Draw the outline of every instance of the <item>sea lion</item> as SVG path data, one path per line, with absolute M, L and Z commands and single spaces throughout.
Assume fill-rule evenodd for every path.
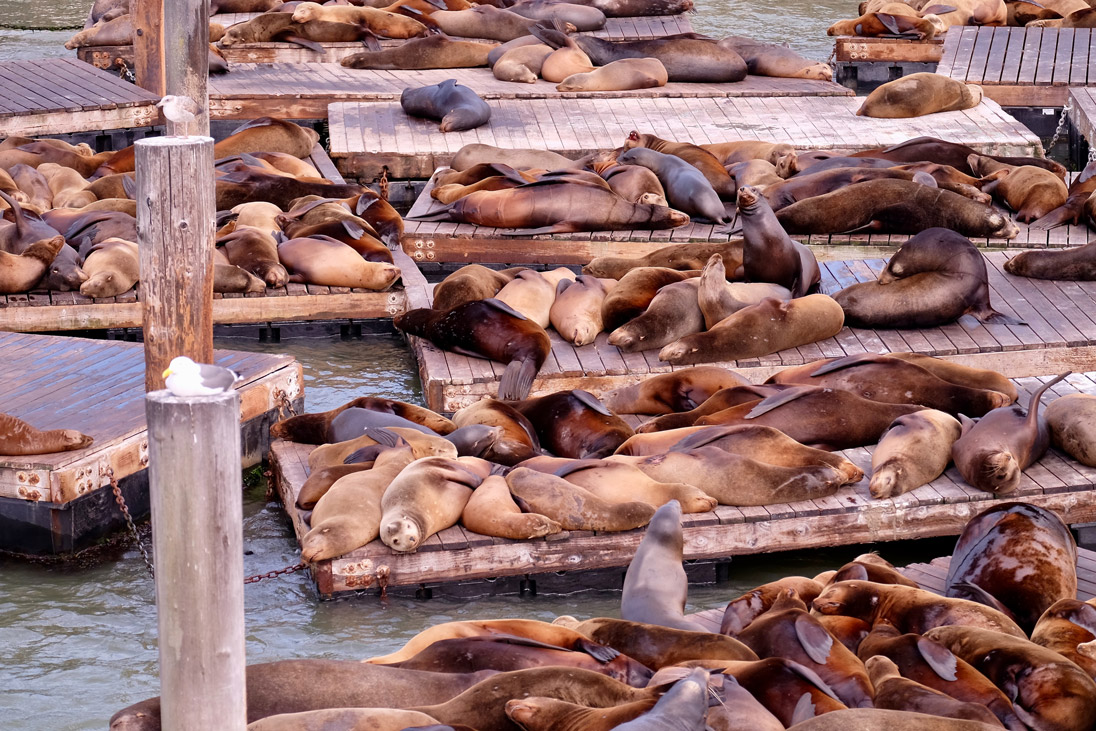
M 734 202 L 736 194 L 734 183 L 721 163 L 711 152 L 695 144 L 669 141 L 650 134 L 641 134 L 633 129 L 622 145 L 625 150 L 641 147 L 677 157 L 687 162 L 701 172 L 722 200 Z M 652 168 L 661 178 L 662 174 L 658 169 Z
M 963 433 L 953 446 L 952 457 L 959 472 L 971 486 L 1000 495 L 1014 491 L 1019 485 L 1022 470 L 1041 458 L 1049 446 L 1050 438 L 1046 420 L 1039 415 L 1039 401 L 1045 390 L 1065 378 L 1067 372 L 1042 385 L 1031 397 L 1027 413 L 1018 404 L 997 408 L 983 416 L 977 423 L 963 419 Z
M 1054 444 L 1079 462 L 1091 467 L 1096 466 L 1096 432 L 1093 427 L 1096 423 L 1096 396 L 1077 393 L 1060 397 L 1051 402 L 1046 408 L 1044 413 L 1050 432 L 1051 439 Z
M 633 17 L 675 15 L 687 12 L 694 8 L 693 0 L 574 0 L 579 4 L 588 5 L 598 8 L 608 17 Z
M 514 268 L 498 271 L 476 264 L 470 264 L 458 269 L 433 288 L 433 309 L 448 311 L 459 305 L 469 302 L 494 297 L 503 286 L 513 279 L 523 268 Z
M 679 729 L 683 731 L 704 731 L 709 728 L 707 721 L 709 700 L 708 689 L 709 672 L 702 668 L 694 668 L 687 677 L 676 682 L 671 689 L 664 694 L 650 711 L 639 718 L 622 724 L 617 727 L 621 731 L 658 731 L 669 728 Z
M 975 703 L 959 701 L 944 693 L 937 691 L 908 678 L 903 678 L 894 662 L 884 656 L 877 655 L 867 659 L 864 666 L 869 675 L 874 692 L 873 704 L 875 708 L 923 713 L 935 716 L 976 721 L 993 726 L 1000 726 L 997 717 L 985 706 Z
M 554 50 L 543 60 L 541 68 L 541 77 L 546 81 L 557 84 L 576 74 L 592 72 L 595 68 L 586 53 L 581 50 L 573 38 L 561 29 L 538 24 L 529 28 L 532 35 Z
M 995 310 L 990 303 L 988 275 L 983 255 L 966 237 L 945 228 L 928 228 L 907 240 L 888 262 L 876 281 L 853 284 L 835 294 L 834 299 L 840 303 L 850 324 L 866 327 L 899 328 L 938 327 L 952 322 L 968 313 L 983 323 L 1020 324 L 1018 320 Z
M 86 189 L 88 184 L 82 175 L 74 170 L 55 163 L 44 163 L 37 168 L 38 172 L 46 178 L 53 197 L 53 204 L 55 208 L 80 208 L 97 200 L 96 195 Z
M 866 553 L 859 556 L 836 570 L 826 583 L 827 586 L 840 581 L 852 580 L 871 581 L 877 583 L 903 585 L 919 589 L 919 584 L 913 580 L 906 577 L 889 562 L 874 553 Z
M 557 533 L 562 530 L 560 524 L 544 515 L 522 512 L 513 498 L 504 477 L 493 475 L 485 479 L 473 492 L 461 515 L 461 524 L 467 530 L 486 535 L 511 539 L 529 539 Z
M 835 711 L 811 718 L 798 724 L 795 731 L 878 731 L 883 728 L 892 731 L 992 731 L 997 727 L 980 722 L 961 719 L 948 719 L 914 712 L 869 708 L 860 708 Z
M 320 20 L 313 20 L 306 22 L 295 22 L 291 12 L 267 12 L 229 27 L 219 42 L 222 47 L 232 47 L 237 45 L 280 41 L 294 43 L 318 53 L 323 52 L 323 42 L 349 42 L 364 41 L 371 38 L 375 41 L 375 36 L 366 24 L 353 24 Z
M 551 170 L 573 168 L 575 161 L 551 151 L 522 148 L 515 149 L 501 148 L 479 143 L 472 143 L 459 148 L 449 165 L 453 171 L 465 171 L 480 163 L 503 163 L 517 170 L 530 169 L 540 169 Z
M 693 660 L 750 661 L 757 660 L 756 654 L 745 645 L 734 638 L 705 631 L 681 630 L 658 625 L 613 618 L 593 618 L 588 620 L 573 623 L 573 629 L 591 640 L 613 648 L 652 669 L 657 669 Z
M 342 66 L 354 69 L 374 69 L 383 70 L 461 68 L 487 66 L 487 55 L 494 45 L 468 41 L 456 41 L 445 35 L 432 35 L 424 38 L 413 38 L 395 48 L 364 52 L 345 57 L 340 62 Z
M 642 165 L 656 173 L 666 190 L 666 197 L 671 207 L 693 216 L 717 223 L 727 223 L 729 219 L 719 195 L 699 169 L 677 156 L 642 147 L 635 147 L 618 156 L 618 163 Z M 728 186 L 731 179 L 727 176 Z
M 214 271 L 213 292 L 218 293 L 247 293 L 254 292 L 258 293 L 265 292 L 266 286 L 264 282 L 242 268 L 227 263 L 227 259 L 223 261 L 214 261 Z
M 559 92 L 613 91 L 643 89 L 665 86 L 668 80 L 667 72 L 661 61 L 651 58 L 632 58 L 615 61 L 587 72 L 578 72 L 564 78 L 556 87 Z
M 294 713 L 280 714 L 262 719 L 248 725 L 247 731 L 323 731 L 327 729 L 336 728 L 360 731 L 401 731 L 406 728 L 428 726 L 435 723 L 436 719 L 420 712 L 395 709 L 365 708 L 331 708 Z
M 133 43 L 134 31 L 133 18 L 132 14 L 126 13 L 108 20 L 101 19 L 90 27 L 78 32 L 65 42 L 65 48 L 70 50 L 92 46 L 106 46 L 129 45 Z
M 1033 222 L 1032 226 L 1038 230 L 1048 229 L 1065 224 L 1076 224 L 1080 222 L 1088 201 L 1096 188 L 1096 162 L 1090 162 L 1069 185 L 1066 202 L 1037 221 Z
M 549 312 L 550 323 L 563 339 L 577 346 L 587 345 L 593 342 L 598 334 L 603 330 L 602 309 L 604 301 L 609 291 L 605 281 L 591 275 L 580 275 L 573 281 L 561 280 L 557 287 L 555 297 Z
M 640 267 L 627 272 L 606 296 L 602 306 L 602 319 L 605 330 L 612 331 L 642 314 L 653 300 L 659 290 L 672 283 L 679 282 L 697 276 L 700 272 L 683 272 L 663 267 Z
M 778 175 L 775 165 L 763 160 L 749 160 L 725 166 L 727 171 L 733 180 L 736 187 L 749 186 L 764 188 L 770 185 L 779 185 L 784 183 L 784 179 Z
M 619 257 L 598 257 L 582 268 L 584 273 L 596 276 L 620 280 L 633 269 L 648 267 L 668 268 L 683 271 L 700 270 L 714 253 L 718 253 L 723 257 L 726 267 L 733 272 L 741 265 L 742 251 L 742 239 L 733 238 L 727 242 L 710 244 L 676 244 L 660 248 L 642 257 L 633 258 Z
M 118 238 L 108 238 L 103 242 L 92 247 L 83 262 L 82 268 L 89 278 L 80 285 L 80 293 L 86 296 L 98 298 L 112 297 L 132 289 L 139 279 L 139 251 L 136 243 Z
M 659 353 L 659 359 L 677 365 L 746 359 L 772 353 L 825 339 L 837 334 L 844 324 L 844 313 L 839 304 L 826 294 L 812 294 L 787 301 L 767 297 L 758 304 L 746 307 L 730 315 L 707 331 L 687 336 L 664 347 Z
M 435 533 L 456 523 L 473 491 L 490 472 L 490 464 L 476 458 L 464 457 L 455 460 L 436 457 L 427 457 L 416 461 L 404 468 L 383 493 L 381 500 L 380 538 L 385 544 L 394 550 L 404 552 L 413 551 Z
M 810 170 L 793 176 L 781 182 L 766 186 L 762 193 L 774 211 L 779 211 L 788 206 L 799 201 L 833 192 L 851 184 L 872 180 L 892 178 L 913 181 L 916 173 L 905 170 L 900 170 L 894 167 L 880 168 L 850 167 L 840 167 L 820 171 Z M 983 203 L 989 203 L 990 199 L 979 191 Z
M 980 189 L 980 178 L 971 176 L 949 165 L 945 165 L 929 162 L 920 162 L 888 168 L 896 173 L 908 172 L 914 175 L 914 180 L 927 184 L 924 175 L 931 177 L 935 182 L 936 186 L 953 191 L 979 202 L 986 204 L 991 204 L 992 197 Z
M 829 714 L 846 708 L 822 679 L 815 672 L 797 663 L 776 656 L 756 661 L 719 662 L 724 674 L 733 676 L 740 685 L 748 691 L 785 726 L 790 728 L 803 719 L 814 715 Z M 703 666 L 711 668 L 716 666 L 710 661 Z M 697 663 L 689 662 L 690 667 Z
M 401 277 L 400 267 L 390 263 L 367 261 L 350 246 L 329 237 L 316 236 L 308 238 L 296 238 L 285 240 L 277 245 L 278 258 L 290 273 L 289 281 L 329 286 L 363 288 L 376 291 L 387 290 Z
M 879 232 L 916 233 L 932 227 L 948 228 L 967 237 L 1016 238 L 1019 230 L 1013 222 L 992 209 L 951 191 L 928 187 L 912 181 L 893 179 L 880 179 L 856 183 L 827 194 L 806 199 L 785 207 L 776 214 L 779 222 L 790 233 L 840 233 L 867 227 Z
M 693 409 L 686 411 L 659 416 L 637 427 L 637 432 L 652 432 L 668 430 L 676 430 L 685 436 L 683 429 L 694 426 L 699 417 L 717 413 L 742 404 L 756 404 L 767 397 L 779 394 L 787 390 L 789 386 L 781 384 L 767 384 L 757 385 L 748 384 L 741 386 L 734 386 L 720 390 Z
M 608 731 L 619 727 L 622 723 L 634 719 L 652 708 L 657 703 L 655 699 L 628 703 L 604 709 L 592 708 L 547 697 L 526 697 L 519 699 L 513 699 L 506 702 L 505 711 L 508 717 L 526 731 Z
M 962 427 L 952 415 L 933 409 L 924 410 L 899 417 L 882 436 L 872 456 L 872 469 L 869 490 L 872 497 L 879 499 L 895 497 L 932 481 L 942 474 L 950 462 L 952 446 L 959 437 Z
M 401 427 L 385 427 L 348 441 L 322 445 L 313 450 L 308 457 L 309 471 L 316 471 L 324 468 L 346 464 L 356 464 L 373 461 L 382 447 L 397 446 L 401 440 L 410 445 L 416 457 L 437 456 L 454 459 L 458 456 L 456 445 L 444 437 L 429 435 L 415 429 L 408 429 Z
M 821 593 L 823 586 L 815 580 L 799 576 L 788 576 L 759 586 L 730 601 L 725 608 L 720 630 L 721 634 L 735 637 L 761 615 L 767 612 L 779 598 L 789 590 L 793 590 L 803 603 L 807 604 Z
M 1080 246 L 1064 249 L 1023 251 L 1010 258 L 1004 265 L 1005 271 L 1016 276 L 1042 279 L 1096 281 L 1096 242 Z
M 666 285 L 657 292 L 644 312 L 616 329 L 609 335 L 608 342 L 624 352 L 632 352 L 660 348 L 687 335 L 701 332 L 705 326 L 704 316 L 698 304 L 698 279 L 694 278 Z
M 544 328 L 550 325 L 550 312 L 556 296 L 556 285 L 548 281 L 541 273 L 531 269 L 526 269 L 519 272 L 493 296 L 495 298 Z
M 974 174 L 968 163 L 969 155 L 979 153 L 969 146 L 923 135 L 889 147 L 854 152 L 853 157 L 866 157 L 881 158 L 904 163 L 916 163 L 926 161 L 953 166 L 960 171 L 967 174 Z M 1065 167 L 1053 160 L 1033 157 L 1019 157 L 989 156 L 998 161 L 1015 165 L 1032 165 L 1047 169 L 1064 178 L 1067 172 Z
M 748 73 L 746 64 L 738 54 L 732 50 L 721 47 L 713 39 L 674 36 L 638 41 L 611 41 L 580 34 L 572 37 L 577 45 L 587 54 L 595 66 L 604 66 L 614 61 L 626 58 L 655 58 L 662 62 L 667 72 L 669 81 L 676 82 L 721 83 L 742 81 Z
M 322 467 L 311 471 L 302 486 L 295 501 L 296 507 L 303 511 L 312 510 L 318 501 L 338 479 L 350 474 L 371 468 L 374 462 L 360 462 L 352 464 L 341 464 Z
M 59 429 L 44 431 L 37 429 L 25 421 L 12 415 L 0 413 L 0 454 L 11 456 L 44 454 L 82 449 L 92 444 L 94 438 L 76 430 L 68 429 Z
M 727 369 L 714 366 L 698 366 L 650 376 L 637 383 L 608 392 L 602 396 L 602 402 L 615 413 L 664 414 L 694 409 L 716 392 L 725 388 L 750 384 L 745 378 Z
M 956 625 L 985 628 L 1016 637 L 1026 637 L 1022 629 L 1000 611 L 969 600 L 942 597 L 929 591 L 900 585 L 878 584 L 866 581 L 844 581 L 828 586 L 812 603 L 812 609 L 823 614 L 840 614 L 859 618 L 873 625 L 884 621 L 896 627 L 899 631 L 924 634 L 933 627 Z
M 358 438 L 372 428 L 381 428 L 400 427 L 413 429 L 431 436 L 437 433 L 418 421 L 406 418 L 393 411 L 363 407 L 348 406 L 340 409 L 329 419 L 326 443 L 339 443 Z M 454 430 L 450 429 L 448 435 L 452 434 Z M 443 417 L 436 417 L 440 422 Z
M 967 626 L 940 626 L 923 633 L 926 637 L 939 642 L 980 671 L 1014 698 L 1014 704 L 1031 714 L 1029 726 L 1067 731 L 1089 729 L 1096 721 L 1096 683 L 1082 669 L 1059 654 L 1019 636 L 1012 636 L 983 627 Z
M 771 77 L 811 79 L 826 81 L 832 81 L 832 70 L 829 65 L 808 60 L 786 47 L 776 44 L 760 42 L 750 38 L 732 35 L 723 37 L 717 44 L 734 51 L 745 61 L 749 74 Z
M 377 8 L 353 6 L 326 6 L 313 2 L 302 2 L 295 7 L 292 14 L 293 21 L 297 23 L 306 23 L 318 21 L 334 22 L 366 27 L 378 37 L 404 39 L 426 35 L 429 31 L 426 25 L 409 17 Z
M 753 140 L 741 140 L 728 142 L 703 144 L 699 145 L 713 154 L 725 167 L 732 164 L 753 159 L 759 159 L 764 160 L 776 166 L 782 177 L 786 177 L 792 173 L 790 162 L 796 155 L 795 149 L 792 145 L 785 143 L 775 143 Z
M 556 456 L 580 459 L 603 457 L 610 454 L 633 433 L 631 427 L 605 407 L 596 397 L 585 391 L 576 389 L 553 393 L 511 404 L 515 409 L 526 417 L 536 430 L 541 445 Z
M 423 308 L 408 311 L 394 318 L 393 324 L 402 331 L 425 338 L 440 348 L 491 359 L 507 364 L 499 385 L 499 399 L 512 400 L 526 397 L 531 389 L 533 380 L 550 352 L 551 343 L 545 330 L 496 299 L 489 299 L 461 304 L 448 312 Z
M 534 83 L 539 79 L 544 60 L 554 51 L 550 46 L 537 42 L 531 45 L 523 45 L 510 49 L 491 64 L 493 74 L 498 80 L 527 83 Z
M 229 262 L 248 271 L 264 281 L 269 288 L 284 287 L 289 281 L 289 273 L 280 261 L 278 243 L 271 234 L 249 227 L 242 227 L 219 238 L 216 245 L 223 248 Z
M 981 103 L 983 94 L 981 87 L 975 84 L 966 84 L 935 73 L 916 73 L 883 84 L 871 92 L 857 111 L 858 116 L 882 118 L 911 118 L 939 112 L 958 111 L 972 108 Z
M 341 413 L 350 408 L 358 408 L 385 413 L 395 414 L 416 423 L 438 434 L 448 434 L 458 426 L 449 420 L 424 407 L 395 400 L 374 396 L 358 397 L 329 411 L 303 414 L 278 421 L 269 428 L 271 437 L 311 444 L 322 444 L 334 441 L 331 437 L 330 428 L 332 421 Z
M 455 11 L 441 10 L 431 13 L 430 18 L 443 33 L 449 36 L 471 38 L 485 38 L 496 41 L 506 42 L 531 34 L 538 23 L 536 19 L 525 17 L 509 10 L 488 5 L 476 5 L 470 9 Z
M 924 17 L 903 2 L 892 2 L 879 9 L 890 12 L 867 12 L 856 18 L 838 21 L 827 28 L 827 35 L 874 37 L 892 36 L 912 40 L 929 40 L 946 31 L 947 26 L 938 15 L 930 14 Z
M 995 196 L 1017 213 L 1017 221 L 1028 223 L 1040 219 L 1066 203 L 1069 194 L 1065 184 L 1059 175 L 1042 168 L 1028 165 L 1022 166 L 1009 165 L 981 155 L 970 155 L 968 163 L 976 175 L 982 176 L 981 190 Z
M 442 133 L 472 129 L 487 123 L 492 112 L 488 104 L 467 86 L 458 85 L 455 79 L 448 79 L 434 85 L 416 88 L 405 88 L 401 94 L 400 105 L 405 113 L 412 116 L 423 117 L 440 121 L 439 129 Z
M 491 461 L 506 465 L 513 465 L 537 455 L 541 452 L 539 441 L 535 429 L 526 417 L 508 404 L 494 399 L 483 399 L 456 412 L 453 418 L 455 424 L 462 427 L 472 424 L 482 424 L 499 428 L 501 432 L 483 457 Z
M 571 3 L 557 3 L 544 0 L 522 0 L 509 6 L 508 10 L 521 16 L 550 23 L 557 22 L 570 24 L 578 31 L 595 31 L 604 27 L 606 20 L 605 14 L 595 7 Z
M 996 371 L 966 366 L 941 358 L 915 353 L 891 352 L 888 356 L 914 363 L 943 379 L 954 383 L 974 388 L 983 388 L 1004 393 L 1014 401 L 1018 398 L 1018 392 L 1014 383 L 1006 377 Z
M 592 168 L 609 183 L 611 189 L 625 199 L 637 202 L 657 202 L 662 205 L 668 205 L 665 199 L 665 191 L 655 172 L 641 166 L 618 164 L 617 159 L 618 151 L 600 153 L 590 164 Z
M 565 530 L 626 531 L 648 524 L 656 509 L 647 503 L 638 501 L 619 503 L 610 502 L 581 487 L 556 476 L 521 467 L 517 467 L 506 475 L 506 480 L 515 501 L 524 512 L 541 514 L 555 521 Z
M 342 556 L 376 539 L 379 535 L 382 496 L 389 485 L 404 468 L 414 460 L 410 446 L 385 450 L 379 455 L 372 469 L 355 472 L 337 480 L 315 504 L 310 521 L 311 530 L 301 538 L 301 556 L 303 561 L 311 563 Z
M 1077 547 L 1071 532 L 1058 515 L 1046 509 L 1023 503 L 1000 503 L 983 511 L 968 522 L 958 540 L 945 583 L 947 596 L 968 599 L 986 604 L 1010 616 L 1028 633 L 1032 629 L 1043 612 L 1058 600 L 1077 597 Z
M 742 223 L 744 241 L 743 248 L 743 265 L 744 277 L 749 281 L 774 283 L 790 289 L 794 298 L 820 291 L 821 274 L 813 253 L 805 246 L 790 239 L 781 226 L 767 201 L 756 188 L 744 186 L 738 190 L 738 210 Z
M 1030 641 L 1059 653 L 1080 667 L 1091 677 L 1096 678 L 1096 657 L 1093 652 L 1096 642 L 1096 605 L 1073 598 L 1064 598 L 1049 606 L 1039 618 L 1031 633 Z

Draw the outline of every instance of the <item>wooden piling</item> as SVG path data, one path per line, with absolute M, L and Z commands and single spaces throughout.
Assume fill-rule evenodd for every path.
M 167 731 L 187 729 L 218 729 L 222 731 L 244 731 L 246 723 L 241 476 L 240 463 L 239 397 L 234 391 L 208 396 L 181 398 L 161 389 L 145 396 L 149 440 L 149 474 L 158 615 L 162 727 Z
M 208 137 L 157 137 L 138 141 L 135 146 L 138 210 L 137 217 L 140 258 L 140 295 L 143 302 L 143 324 L 146 367 L 146 390 L 151 391 L 165 387 L 162 374 L 173 357 L 184 355 L 200 363 L 212 363 L 213 244 L 216 213 L 213 176 L 213 140 Z
M 163 22 L 166 3 L 162 0 L 133 0 L 132 5 L 134 32 L 134 72 L 137 85 L 157 95 L 165 95 L 165 71 Z
M 166 94 L 187 96 L 198 104 L 200 111 L 190 129 L 190 134 L 209 135 L 208 93 L 207 88 L 209 56 L 209 0 L 171 0 L 163 2 L 163 50 Z

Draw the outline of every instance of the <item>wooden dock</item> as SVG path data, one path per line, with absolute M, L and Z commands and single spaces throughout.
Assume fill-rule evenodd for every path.
M 716 559 L 740 555 L 958 534 L 971 517 L 1001 500 L 967 486 L 953 466 L 936 481 L 896 498 L 877 500 L 868 496 L 869 477 L 825 499 L 745 508 L 720 506 L 711 512 L 684 516 L 685 559 Z M 541 539 L 521 541 L 485 537 L 455 525 L 430 538 L 415 554 L 396 553 L 377 540 L 340 558 L 318 563 L 311 568 L 320 593 L 325 596 L 376 586 L 378 570 L 388 569 L 388 586 L 426 586 L 455 581 L 627 566 L 644 533 L 643 529 L 620 533 L 566 532 Z M 1096 479 L 1096 472 L 1053 449 L 1024 473 L 1019 490 L 1007 496 L 1007 501 L 1021 500 L 1057 511 L 1070 525 L 1096 520 L 1096 504 L 1089 497 Z M 299 539 L 308 530 L 303 517 L 293 504 L 307 474 L 307 454 L 315 447 L 276 440 L 270 450 L 275 482 Z M 1076 374 L 1054 387 L 1054 393 L 1096 392 L 1096 373 Z M 872 448 L 858 448 L 841 452 L 870 474 Z M 1039 378 L 1016 379 L 1018 388 L 1029 395 L 1040 384 Z
M 1088 28 L 1053 28 L 966 27 L 952 29 L 946 34 L 943 51 L 937 72 L 954 79 L 981 85 L 986 96 L 1004 106 L 1043 107 L 1060 107 L 1065 104 L 1071 87 L 1096 85 L 1096 35 Z
M 155 106 L 159 97 L 116 76 L 70 58 L 46 58 L 33 60 L 0 62 L 0 139 L 11 135 L 34 136 L 149 126 L 158 123 L 159 113 Z
M 492 115 L 488 124 L 464 132 L 440 133 L 435 122 L 405 116 L 398 103 L 350 102 L 330 105 L 331 155 L 342 174 L 371 180 L 387 166 L 390 178 L 427 178 L 439 167 L 448 164 L 455 152 L 468 143 L 482 143 L 505 148 L 524 147 L 549 150 L 574 158 L 602 149 L 619 147 L 633 129 L 671 140 L 699 144 L 749 139 L 788 143 L 800 148 L 861 150 L 884 147 L 926 134 L 965 144 L 989 154 L 1038 156 L 1043 151 L 1037 137 L 990 100 L 972 109 L 906 120 L 882 119 L 854 116 L 863 100 L 848 96 L 775 98 L 696 98 L 685 104 L 674 98 L 625 99 L 555 98 L 536 100 L 491 100 Z
M 867 352 L 915 352 L 941 357 L 967 365 L 997 370 L 1015 378 L 1062 372 L 1091 370 L 1096 354 L 1096 283 L 1050 281 L 1013 277 L 1002 270 L 1007 254 L 987 253 L 992 306 L 1027 323 L 1023 325 L 980 324 L 968 317 L 971 327 L 957 322 L 940 328 L 909 330 L 876 330 L 846 327 L 832 338 L 758 358 L 718 364 L 735 370 L 754 382 L 760 382 L 783 367 L 803 364 L 825 357 L 838 357 Z M 608 333 L 601 333 L 593 344 L 576 348 L 550 329 L 552 351 L 533 384 L 533 396 L 578 387 L 596 394 L 634 383 L 651 374 L 668 372 L 676 368 L 658 359 L 656 350 L 626 354 L 608 343 Z M 443 351 L 419 337 L 409 338 L 417 359 L 426 404 L 435 411 L 452 412 L 483 398 L 496 396 L 504 364 Z M 874 280 L 886 260 L 872 260 L 820 262 L 823 291 L 832 293 L 852 283 Z M 408 289 L 408 307 L 421 307 L 425 294 Z
M 941 60 L 944 44 L 943 37 L 926 40 L 917 40 L 852 36 L 836 36 L 835 41 L 834 56 L 835 62 L 860 63 L 896 63 L 901 62 L 924 63 L 937 63 Z
M 94 443 L 84 450 L 24 457 L 0 456 L 0 550 L 24 553 L 59 553 L 75 550 L 123 524 L 110 492 L 110 471 L 119 482 L 134 518 L 148 511 L 147 479 L 148 439 L 145 421 L 143 345 L 123 342 L 0 332 L 0 359 L 6 364 L 0 376 L 1 409 L 41 429 L 72 428 L 94 437 Z M 299 409 L 303 404 L 303 373 L 300 365 L 290 356 L 217 350 L 215 363 L 237 370 L 244 377 L 240 389 L 243 436 L 242 466 L 256 465 L 266 453 L 269 426 L 277 417 L 282 392 Z
M 1069 102 L 1073 109 L 1069 113 L 1070 121 L 1077 132 L 1090 146 L 1090 150 L 1096 147 L 1096 92 L 1096 88 L 1080 87 L 1071 87 L 1069 91 Z

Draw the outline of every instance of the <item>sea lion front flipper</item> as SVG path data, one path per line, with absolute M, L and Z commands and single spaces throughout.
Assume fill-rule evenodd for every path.
M 553 474 L 559 477 L 564 478 L 569 475 L 582 470 L 596 467 L 603 465 L 602 460 L 598 459 L 576 459 L 570 461 L 556 470 Z
M 711 426 L 692 433 L 684 437 L 669 448 L 666 452 L 685 452 L 705 446 L 725 436 L 728 432 L 737 427 L 717 426 Z
M 605 405 L 592 394 L 584 390 L 578 389 L 572 389 L 572 395 L 590 409 L 605 416 L 614 416 L 613 412 L 608 409 Z
M 744 418 L 751 419 L 756 418 L 768 412 L 808 394 L 813 392 L 817 387 L 811 386 L 799 386 L 790 388 L 780 393 L 768 397 L 764 399 L 751 410 Z
M 957 658 L 950 650 L 936 642 L 920 636 L 917 641 L 917 648 L 921 656 L 934 672 L 941 678 L 948 681 L 955 681 L 957 677 Z
M 791 727 L 800 723 L 814 718 L 816 714 L 815 707 L 812 701 L 810 693 L 804 693 L 800 698 L 796 704 L 791 721 Z
M 365 233 L 365 229 L 350 219 L 342 219 L 342 226 L 348 235 L 355 239 L 360 239 Z
M 532 384 L 538 370 L 534 361 L 526 359 L 511 361 L 505 369 L 499 383 L 498 399 L 504 401 L 520 400 L 526 398 L 531 390 Z
M 973 311 L 968 313 L 984 324 L 1024 325 L 1026 325 L 1026 322 L 995 310 L 991 307 L 988 307 L 983 310 L 978 312 Z
M 999 611 L 1015 621 L 1015 615 L 994 596 L 978 585 L 965 581 L 955 583 L 948 587 L 948 595 L 957 598 L 970 600 L 990 607 Z
M 279 34 L 274 40 L 296 44 L 314 52 L 322 54 L 326 52 L 323 46 L 319 43 L 294 34 L 281 35 Z
M 580 651 L 584 652 L 600 662 L 605 663 L 609 662 L 620 655 L 619 651 L 609 646 L 600 644 L 592 640 L 583 638 L 577 640 L 573 648 L 576 651 Z
M 361 32 L 361 36 L 360 40 L 365 48 L 369 51 L 378 51 L 382 50 L 380 42 L 376 35 L 367 26 L 363 27 L 359 26 Z
M 484 303 L 498 310 L 521 320 L 527 320 L 527 317 L 504 302 L 493 297 L 480 300 Z
M 829 656 L 833 643 L 833 637 L 817 621 L 805 614 L 801 614 L 794 620 L 794 626 L 799 643 L 810 658 L 816 663 L 824 664 Z
M 946 5 L 933 5 L 929 7 L 921 9 L 921 15 L 930 14 L 941 15 L 956 11 L 957 7 Z
M 820 366 L 809 374 L 813 377 L 860 365 L 872 363 L 892 362 L 896 359 L 884 354 L 870 353 L 864 353 L 840 357 L 832 360 Z
M 134 200 L 136 199 L 137 191 L 137 186 L 135 178 L 127 174 L 123 176 L 122 183 L 123 191 L 129 199 Z

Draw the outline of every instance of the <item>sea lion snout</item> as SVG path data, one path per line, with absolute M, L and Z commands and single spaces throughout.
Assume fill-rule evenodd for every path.
M 886 465 L 873 473 L 869 487 L 869 491 L 872 497 L 878 499 L 888 498 L 894 496 L 902 469 L 900 466 Z

